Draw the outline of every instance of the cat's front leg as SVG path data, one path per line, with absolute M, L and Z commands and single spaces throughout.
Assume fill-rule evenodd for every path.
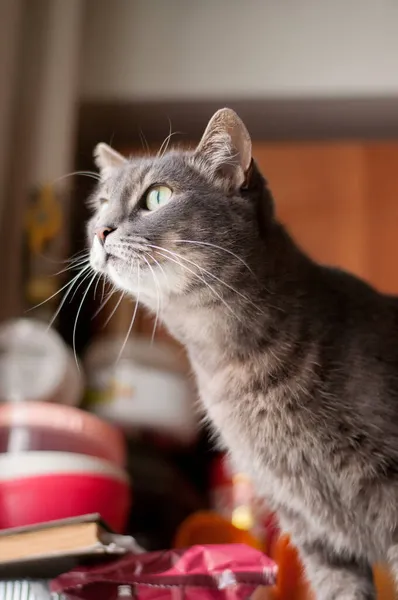
M 373 579 L 372 569 L 367 561 L 359 561 L 350 555 L 348 551 L 344 553 L 333 550 L 332 546 L 319 539 L 315 532 L 311 530 L 311 524 L 297 512 L 286 507 L 281 507 L 278 511 L 279 519 L 282 530 L 288 532 L 299 551 L 305 569 L 306 575 L 315 593 L 316 600 L 376 600 L 376 594 Z
M 304 543 L 299 549 L 307 577 L 311 584 L 317 600 L 376 600 L 376 595 L 371 566 L 365 561 L 361 562 L 347 556 L 341 556 L 323 546 L 321 542 Z

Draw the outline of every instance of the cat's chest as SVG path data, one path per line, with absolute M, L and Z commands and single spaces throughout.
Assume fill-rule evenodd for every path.
M 259 494 L 265 498 L 273 509 L 288 511 L 301 517 L 306 524 L 321 535 L 325 534 L 324 523 L 333 522 L 339 544 L 346 543 L 345 532 L 348 526 L 345 519 L 338 515 L 346 515 L 346 508 L 338 480 L 332 475 L 327 459 L 321 454 L 314 430 L 307 415 L 298 413 L 289 414 L 286 405 L 285 391 L 264 391 L 242 372 L 230 369 L 222 370 L 211 375 L 199 367 L 196 371 L 201 399 L 211 420 L 229 452 L 235 467 L 251 477 Z
M 324 473 L 328 471 L 324 458 L 317 450 L 313 429 L 307 415 L 301 414 L 299 408 L 293 412 L 289 400 L 289 392 L 285 389 L 267 389 L 266 377 L 261 378 L 243 368 L 225 368 L 211 374 L 197 364 L 195 369 L 201 399 L 211 420 L 228 450 L 236 467 L 251 476 L 259 492 L 278 506 L 287 505 L 301 514 L 311 502 L 311 506 L 322 505 L 324 496 L 330 493 L 331 478 L 324 478 Z
M 210 372 L 200 364 L 193 362 L 201 399 L 212 422 L 240 467 L 257 476 L 266 470 L 277 475 L 279 471 L 293 473 L 303 468 L 304 455 L 308 433 L 297 414 L 289 412 L 287 392 L 284 388 L 272 389 L 267 386 L 266 364 L 263 373 L 254 373 L 243 366 L 230 366 Z

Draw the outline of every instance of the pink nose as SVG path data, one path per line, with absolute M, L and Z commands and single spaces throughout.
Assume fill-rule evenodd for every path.
M 97 229 L 96 227 L 95 233 L 98 238 L 101 242 L 102 243 L 104 243 L 107 236 L 114 231 L 114 229 L 109 227 L 98 227 Z

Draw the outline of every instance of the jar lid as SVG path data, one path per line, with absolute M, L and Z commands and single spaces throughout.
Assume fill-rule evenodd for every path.
M 0 401 L 13 402 L 36 400 L 41 400 L 45 401 L 51 398 L 62 383 L 68 368 L 69 355 L 68 350 L 62 339 L 54 330 L 50 329 L 42 322 L 28 319 L 18 319 L 4 323 L 0 327 Z

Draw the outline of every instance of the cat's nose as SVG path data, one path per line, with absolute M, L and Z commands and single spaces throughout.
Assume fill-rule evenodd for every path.
M 98 227 L 95 229 L 95 233 L 97 237 L 102 244 L 104 244 L 106 237 L 115 230 L 114 228 L 106 227 Z

